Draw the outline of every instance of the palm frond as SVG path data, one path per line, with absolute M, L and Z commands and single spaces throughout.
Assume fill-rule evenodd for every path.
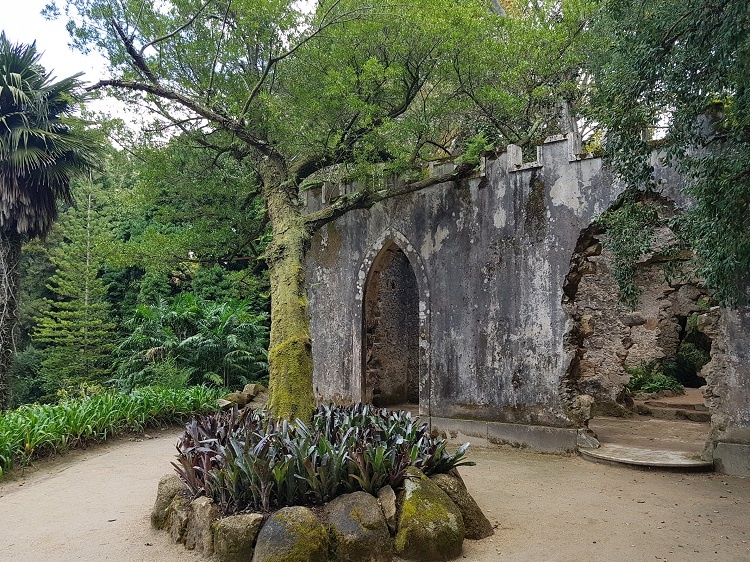
M 13 231 L 31 236 L 44 236 L 56 218 L 58 201 L 71 202 L 70 181 L 77 173 L 96 166 L 100 145 L 97 139 L 83 124 L 72 117 L 76 104 L 82 97 L 78 91 L 80 74 L 54 81 L 39 63 L 41 55 L 34 44 L 26 45 L 12 43 L 0 32 L 0 230 Z

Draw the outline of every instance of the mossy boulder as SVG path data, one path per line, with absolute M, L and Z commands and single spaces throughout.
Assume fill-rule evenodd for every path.
M 214 536 L 214 553 L 221 562 L 246 562 L 252 560 L 255 542 L 263 522 L 263 516 L 256 513 L 249 513 L 230 516 L 219 520 L 213 524 Z
M 335 555 L 333 559 L 338 562 L 390 562 L 393 558 L 390 534 L 384 517 L 377 499 L 373 496 L 363 491 L 353 493 L 340 496 L 336 498 L 325 507 L 331 536 L 334 546 Z
M 482 511 L 474 499 L 469 493 L 463 481 L 458 477 L 447 474 L 438 474 L 430 478 L 438 487 L 446 493 L 461 512 L 465 530 L 465 538 L 474 539 L 481 539 L 491 536 L 494 532 L 491 524 Z
M 151 514 L 151 523 L 154 528 L 159 529 L 164 529 L 167 523 L 168 513 L 169 507 L 176 495 L 185 490 L 185 486 L 176 474 L 167 474 L 161 478 L 158 485 L 157 496 Z
M 266 387 L 260 384 L 256 383 L 251 383 L 245 385 L 242 392 L 247 396 L 250 401 L 260 394 L 267 391 Z
M 431 562 L 442 561 L 458 557 L 461 553 L 465 530 L 461 512 L 447 494 L 415 467 L 410 467 L 407 471 L 403 490 L 399 495 L 398 528 L 394 543 L 396 554 L 406 559 L 421 562 Z
M 328 562 L 328 535 L 325 527 L 310 509 L 298 505 L 281 509 L 269 517 L 259 532 L 252 558 L 253 562 Z
M 200 497 L 191 502 L 189 510 L 187 525 L 185 536 L 185 547 L 190 550 L 196 549 L 204 552 L 208 555 L 213 554 L 213 532 L 212 525 L 215 520 L 219 518 L 219 513 L 214 503 L 208 497 Z

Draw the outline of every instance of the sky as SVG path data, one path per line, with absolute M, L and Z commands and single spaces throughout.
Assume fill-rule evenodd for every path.
M 83 72 L 82 81 L 92 84 L 107 76 L 105 58 L 96 52 L 84 55 L 68 46 L 70 38 L 65 27 L 68 18 L 64 13 L 65 0 L 58 0 L 57 4 L 62 13 L 60 18 L 52 21 L 47 20 L 40 14 L 49 0 L 0 0 L 0 30 L 4 30 L 9 40 L 15 43 L 30 43 L 36 40 L 38 49 L 43 53 L 40 61 L 46 70 L 59 79 Z M 132 127 L 136 127 L 135 122 L 140 121 L 140 117 L 126 110 L 123 105 L 111 99 L 94 100 L 86 105 L 90 109 L 112 114 L 120 117 Z M 312 0 L 300 0 L 298 4 L 303 8 L 311 9 L 313 4 Z
M 40 63 L 57 78 L 63 78 L 81 72 L 85 73 L 82 80 L 93 83 L 104 77 L 106 65 L 103 57 L 97 54 L 84 55 L 68 47 L 69 36 L 65 27 L 66 19 L 64 15 L 57 20 L 47 21 L 40 13 L 49 0 L 0 0 L 0 29 L 4 30 L 8 38 L 15 43 L 30 43 L 36 40 L 38 49 L 43 53 Z

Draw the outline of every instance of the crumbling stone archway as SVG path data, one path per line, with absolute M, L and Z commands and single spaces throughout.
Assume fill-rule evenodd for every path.
M 365 256 L 358 275 L 357 299 L 362 305 L 355 316 L 353 329 L 355 353 L 361 359 L 355 363 L 354 396 L 358 393 L 361 401 L 381 406 L 410 404 L 417 405 L 421 415 L 429 415 L 430 403 L 429 354 L 429 298 L 428 279 L 422 260 L 410 242 L 399 232 L 388 228 L 378 239 Z

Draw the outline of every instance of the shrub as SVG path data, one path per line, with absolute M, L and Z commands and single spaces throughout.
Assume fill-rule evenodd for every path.
M 698 375 L 701 368 L 710 361 L 710 353 L 689 342 L 682 342 L 675 357 L 667 359 L 664 363 L 664 373 L 678 381 L 681 385 L 693 387 L 700 387 L 706 383 L 705 379 Z
M 626 371 L 631 375 L 631 379 L 627 385 L 627 389 L 632 392 L 641 392 L 646 393 L 657 392 L 661 390 L 669 390 L 679 392 L 684 390 L 683 386 L 674 378 L 663 373 L 661 365 L 656 361 L 644 364 L 637 367 L 626 367 Z
M 206 413 L 214 410 L 220 392 L 204 387 L 178 390 L 155 387 L 145 387 L 127 394 L 107 392 L 82 398 L 64 400 L 54 405 L 25 405 L 0 415 L 0 477 L 16 463 L 26 464 L 35 458 L 59 452 L 94 441 L 100 441 L 119 433 L 143 430 L 147 427 L 171 424 L 183 420 L 195 413 Z
M 164 379 L 175 385 L 183 378 L 194 384 L 209 383 L 218 386 L 241 387 L 250 382 L 256 382 L 267 376 L 267 349 L 268 341 L 267 316 L 252 314 L 249 301 L 235 300 L 218 303 L 199 299 L 189 293 L 181 293 L 171 301 L 160 300 L 153 306 L 139 305 L 127 325 L 132 333 L 118 345 L 117 352 L 121 359 L 115 383 L 124 391 L 145 384 L 155 384 Z
M 468 442 L 451 455 L 446 450 L 447 441 L 429 435 L 426 424 L 414 421 L 409 413 L 389 411 L 360 404 L 347 407 L 328 405 L 318 407 L 309 427 L 298 419 L 294 424 L 275 420 L 264 412 L 245 410 L 240 414 L 237 409 L 194 419 L 189 423 L 177 446 L 179 457 L 173 465 L 193 496 L 206 495 L 215 501 L 224 514 L 248 510 L 267 512 L 274 508 L 292 505 L 320 504 L 342 494 L 362 490 L 375 494 L 384 485 L 401 486 L 408 466 L 417 466 L 427 475 L 446 472 L 459 465 L 474 464 L 464 459 Z

